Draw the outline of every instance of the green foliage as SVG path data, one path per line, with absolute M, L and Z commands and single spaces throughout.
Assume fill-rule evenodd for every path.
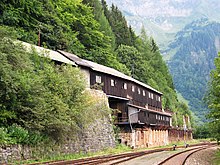
M 91 0 L 78 0 L 72 1 L 68 0 L 44 1 L 14 1 L 6 2 L 5 0 L 0 3 L 0 24 L 9 26 L 12 33 L 15 28 L 15 38 L 32 43 L 37 44 L 39 31 L 40 33 L 40 44 L 48 48 L 65 50 L 76 54 L 81 57 L 116 69 L 145 83 L 164 93 L 163 98 L 163 108 L 168 108 L 175 112 L 182 111 L 176 115 L 180 123 L 181 117 L 183 113 L 188 113 L 188 109 L 179 107 L 171 76 L 155 42 L 152 38 L 148 38 L 143 29 L 140 36 L 136 36 L 132 28 L 128 26 L 125 18 L 116 6 L 112 5 L 111 9 L 108 9 L 105 1 Z M 88 111 L 94 110 L 94 114 L 100 108 L 84 90 L 85 88 L 83 78 L 78 69 L 63 65 L 57 66 L 49 60 L 44 58 L 40 58 L 34 50 L 28 53 L 24 51 L 22 45 L 18 45 L 3 36 L 10 36 L 7 29 L 3 31 L 1 27 L 0 32 L 3 37 L 0 40 L 0 74 L 1 78 L 0 85 L 0 122 L 1 126 L 10 126 L 14 123 L 21 126 L 27 130 L 35 130 L 54 139 L 55 141 L 59 141 L 65 138 L 73 131 L 79 131 L 88 123 L 94 119 Z M 94 106 L 86 103 L 94 103 Z
M 122 44 L 125 45 L 134 46 L 134 43 L 136 39 L 136 36 L 132 28 L 127 25 L 127 22 L 125 18 L 122 14 L 122 13 L 118 8 L 118 7 L 112 4 L 111 8 L 109 11 L 105 1 L 103 0 L 102 3 L 102 5 L 104 9 L 104 13 L 109 22 L 110 25 L 113 32 L 115 36 L 115 40 L 116 48 Z
M 1 24 L 16 28 L 17 32 L 19 35 L 19 39 L 27 42 L 37 44 L 38 42 L 38 34 L 40 31 L 40 43 L 51 49 L 58 49 L 70 51 L 84 57 L 90 52 L 88 51 L 94 50 L 97 48 L 105 48 L 112 44 L 112 42 L 114 39 L 111 33 L 111 29 L 106 20 L 104 20 L 104 16 L 98 17 L 106 22 L 105 28 L 98 23 L 95 19 L 91 8 L 83 4 L 81 0 L 69 1 L 68 0 L 62 1 L 53 1 L 51 0 L 47 1 L 20 1 L 18 2 L 14 1 L 8 2 L 0 1 L 0 24 Z M 108 32 L 109 36 L 105 36 Z
M 195 114 L 198 118 L 200 122 L 207 122 L 205 117 L 208 112 L 208 107 L 203 103 L 203 98 L 207 89 L 207 83 L 209 80 L 209 75 L 211 70 L 214 69 L 214 65 L 213 61 L 217 54 L 216 37 L 218 38 L 220 33 L 220 24 L 215 22 L 210 22 L 206 19 L 202 19 L 193 22 L 187 25 L 184 29 L 177 33 L 175 41 L 168 46 L 170 51 L 166 53 L 170 55 L 172 50 L 175 50 L 174 56 L 168 61 L 169 68 L 173 76 L 174 83 L 177 91 L 181 93 L 184 98 L 189 101 L 189 105 L 191 109 Z
M 189 115 L 191 122 L 193 117 L 187 105 L 182 103 L 177 100 L 177 95 L 174 89 L 173 81 L 166 64 L 163 60 L 158 47 L 152 38 L 148 38 L 143 27 L 140 36 L 136 40 L 134 46 L 120 45 L 116 51 L 119 61 L 125 65 L 131 71 L 131 75 L 135 78 L 155 88 L 163 93 L 163 108 L 169 109 L 175 113 L 176 117 L 174 117 L 174 125 L 181 127 L 183 126 L 183 115 Z
M 196 125 L 195 130 L 193 136 L 195 139 L 204 139 L 212 137 L 211 134 L 211 132 L 208 124 L 203 124 L 205 125 L 197 126 Z
M 212 133 L 212 136 L 216 138 L 219 142 L 220 138 L 220 102 L 220 98 L 219 94 L 220 90 L 220 53 L 216 59 L 215 58 L 215 63 L 216 69 L 212 71 L 210 75 L 211 79 L 209 85 L 209 90 L 207 94 L 206 99 L 210 109 L 210 111 L 208 115 L 208 117 L 211 121 L 210 122 L 210 129 Z
M 99 30 L 104 33 L 105 37 L 105 42 L 109 42 L 108 45 L 109 43 L 114 50 L 115 46 L 115 36 L 110 25 L 109 24 L 109 23 L 104 13 L 104 10 L 102 5 L 100 1 L 98 0 L 83 0 L 83 4 L 84 3 L 92 7 L 94 15 L 95 20 L 98 21 L 98 22 L 100 26 L 99 25 Z
M 35 146 L 48 140 L 48 138 L 47 137 L 43 135 L 38 132 L 32 132 L 27 130 L 22 127 L 15 124 L 12 125 L 7 128 L 5 127 L 1 127 L 0 130 L 1 135 L 0 136 L 0 146 L 3 146 L 15 144 L 28 145 Z
M 11 139 L 7 133 L 7 129 L 2 127 L 0 129 L 0 146 L 6 145 L 11 143 Z
M 212 163 L 214 164 L 212 165 L 219 165 L 220 163 L 220 151 L 219 148 L 215 154 L 214 159 Z
M 85 118 L 82 115 L 89 105 L 85 105 L 84 103 L 88 99 L 86 94 L 83 93 L 85 86 L 84 79 L 79 70 L 79 69 L 64 65 L 56 66 L 48 59 L 40 57 L 35 51 L 31 52 L 26 52 L 22 45 L 16 44 L 11 40 L 4 37 L 0 39 L 0 57 L 1 61 L 0 68 L 0 74 L 1 78 L 0 85 L 0 110 L 4 113 L 0 113 L 1 126 L 9 126 L 15 123 L 29 130 L 35 130 L 47 135 L 57 141 L 61 140 L 65 137 L 72 131 L 79 129 L 79 123 L 83 123 Z M 22 135 L 21 138 L 25 138 L 25 132 L 20 131 Z M 19 139 L 18 143 L 20 143 Z

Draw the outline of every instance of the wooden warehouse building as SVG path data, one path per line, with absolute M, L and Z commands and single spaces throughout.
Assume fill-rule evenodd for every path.
M 104 66 L 87 60 L 82 59 L 77 56 L 73 54 L 62 51 L 54 51 L 46 49 L 36 46 L 34 46 L 38 52 L 43 50 L 48 53 L 50 58 L 58 63 L 66 63 L 70 64 L 74 66 L 78 66 L 86 76 L 87 84 L 88 88 L 102 89 L 105 94 L 107 95 L 109 103 L 109 107 L 114 110 L 113 115 L 115 115 L 115 124 L 120 128 L 118 141 L 134 148 L 139 147 L 159 146 L 166 145 L 172 141 L 182 140 L 185 136 L 183 131 L 172 127 L 172 113 L 165 111 L 162 107 L 162 93 L 147 85 L 114 69 L 109 67 Z M 192 132 L 188 130 L 186 138 L 191 140 L 192 136 Z M 31 44 L 24 43 L 24 45 L 30 48 Z

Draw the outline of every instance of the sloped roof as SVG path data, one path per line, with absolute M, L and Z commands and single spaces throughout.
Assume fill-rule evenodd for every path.
M 84 60 L 73 54 L 59 50 L 57 51 L 66 57 L 74 62 L 78 65 L 87 67 L 91 68 L 93 67 L 89 65 L 86 61 L 87 60 Z
M 61 53 L 65 56 L 71 60 L 73 60 L 77 65 L 82 66 L 88 67 L 95 71 L 96 71 L 104 73 L 118 77 L 124 79 L 134 82 L 142 86 L 151 90 L 160 94 L 163 94 L 150 86 L 143 83 L 135 79 L 120 72 L 112 68 L 101 65 L 91 61 L 82 59 L 77 56 L 73 54 L 58 50 L 60 51 L 57 51 Z
M 51 59 L 55 61 L 61 62 L 63 63 L 70 64 L 76 66 L 75 62 L 70 60 L 61 54 L 56 51 L 55 51 L 41 47 L 34 45 L 24 42 L 19 41 L 16 43 L 21 43 L 27 51 L 31 51 L 33 50 L 37 52 L 38 53 L 40 54 L 38 55 L 42 55 Z

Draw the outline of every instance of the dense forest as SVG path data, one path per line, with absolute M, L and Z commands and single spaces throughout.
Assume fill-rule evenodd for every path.
M 179 92 L 183 95 L 183 97 L 189 101 L 189 105 L 191 109 L 195 114 L 196 117 L 198 117 L 198 121 L 203 122 L 207 122 L 206 116 L 209 110 L 203 99 L 205 94 L 207 90 L 207 85 L 209 78 L 209 74 L 212 69 L 214 69 L 214 59 L 217 57 L 218 51 L 220 47 L 219 43 L 220 39 L 220 24 L 216 22 L 211 22 L 206 18 L 194 21 L 186 26 L 184 29 L 177 33 L 176 38 L 169 46 L 167 53 L 168 53 L 173 57 L 168 61 L 168 65 L 173 76 L 174 83 L 177 90 Z
M 91 99 L 83 96 L 86 94 L 81 92 L 84 90 L 83 82 L 77 79 L 81 76 L 77 69 L 63 66 L 59 68 L 49 61 L 36 57 L 35 53 L 25 53 L 21 46 L 14 45 L 9 38 L 13 38 L 54 50 L 64 50 L 75 54 L 83 58 L 114 68 L 143 82 L 155 88 L 163 93 L 163 108 L 167 108 L 174 112 L 173 125 L 183 127 L 183 115 L 192 116 L 186 104 L 178 102 L 171 75 L 165 62 L 163 60 L 158 47 L 153 38 L 147 36 L 143 26 L 140 36 L 135 34 L 132 27 L 128 26 L 126 19 L 115 5 L 108 7 L 105 1 L 93 0 L 58 0 L 54 1 L 50 0 L 32 0 L 22 1 L 18 0 L 10 1 L 2 0 L 0 3 L 0 21 L 1 41 L 0 53 L 1 61 L 0 74 L 1 78 L 0 87 L 1 91 L 0 96 L 1 97 L 0 106 L 1 113 L 0 115 L 1 131 L 10 134 L 10 130 L 17 128 L 27 131 L 36 130 L 41 135 L 45 135 L 59 141 L 56 134 L 66 132 L 70 129 L 77 128 L 82 121 L 81 119 L 86 116 L 85 110 L 87 106 L 85 99 Z M 70 123 L 62 123 L 64 117 L 73 122 Z M 44 90 L 39 94 L 38 89 Z M 53 130 L 49 132 L 45 130 Z

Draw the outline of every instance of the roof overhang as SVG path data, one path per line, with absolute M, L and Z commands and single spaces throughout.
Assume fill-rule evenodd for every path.
M 107 95 L 108 98 L 112 98 L 122 100 L 129 101 L 129 99 L 127 98 L 120 97 L 111 95 Z
M 146 111 L 159 114 L 171 117 L 172 115 L 170 113 L 162 112 L 154 110 L 153 110 L 143 107 L 131 104 L 128 104 L 128 106 L 134 107 L 144 111 Z
M 77 66 L 76 63 L 71 60 L 70 60 L 61 54 L 59 52 L 48 49 L 41 47 L 21 41 L 15 41 L 15 43 L 21 44 L 26 51 L 29 52 L 35 52 L 35 51 L 37 52 L 39 56 L 50 58 L 51 60 L 56 61 L 63 63 L 69 64 L 75 66 Z

